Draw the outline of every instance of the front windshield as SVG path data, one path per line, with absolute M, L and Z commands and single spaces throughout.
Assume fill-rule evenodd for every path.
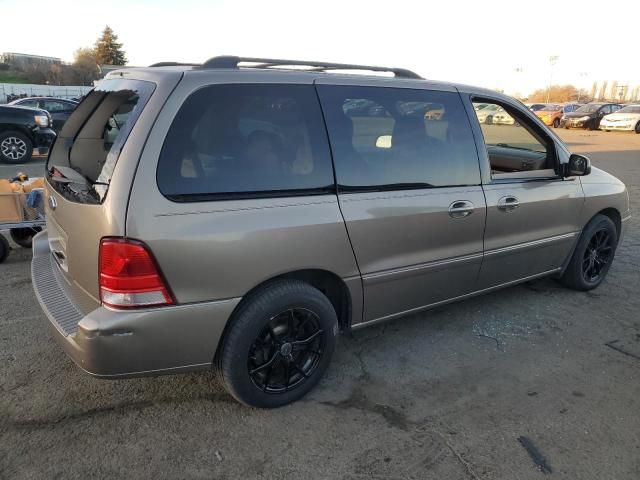
M 602 105 L 585 105 L 576 110 L 577 113 L 593 113 L 597 111 L 601 106 Z
M 548 105 L 541 109 L 543 111 L 557 111 L 561 110 L 562 107 L 558 105 Z
M 631 105 L 622 108 L 616 113 L 629 113 L 640 114 L 640 105 Z

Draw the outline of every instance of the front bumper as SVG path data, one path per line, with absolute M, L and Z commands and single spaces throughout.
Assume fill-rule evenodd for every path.
M 35 147 L 39 149 L 48 149 L 53 143 L 56 137 L 55 131 L 49 128 L 37 128 L 34 132 Z
M 561 127 L 570 128 L 585 128 L 588 123 L 591 121 L 589 120 L 584 120 L 566 119 L 562 119 L 560 125 Z
M 33 239 L 32 281 L 37 298 L 50 323 L 55 338 L 75 363 L 89 374 L 104 378 L 130 377 L 206 369 L 210 368 L 225 325 L 241 298 L 166 307 L 117 311 L 100 306 L 87 314 L 83 314 L 71 295 L 54 258 L 50 253 L 47 235 L 44 230 Z
M 614 122 L 610 123 L 606 122 L 601 122 L 599 129 L 602 130 L 611 130 L 628 131 L 632 131 L 635 129 L 635 125 L 630 122 Z

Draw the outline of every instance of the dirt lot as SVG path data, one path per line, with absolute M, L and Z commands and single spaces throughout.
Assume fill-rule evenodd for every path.
M 300 403 L 274 411 L 253 410 L 236 404 L 208 374 L 115 381 L 96 380 L 80 372 L 52 340 L 30 287 L 29 252 L 16 250 L 0 269 L 0 478 L 178 478 L 469 479 L 640 479 L 640 295 L 640 219 L 635 215 L 606 282 L 592 293 L 568 291 L 548 278 L 343 336 L 330 370 L 317 389 Z M 632 211 L 640 210 L 640 134 L 558 131 L 577 152 L 589 153 L 595 164 L 623 179 L 631 191 Z

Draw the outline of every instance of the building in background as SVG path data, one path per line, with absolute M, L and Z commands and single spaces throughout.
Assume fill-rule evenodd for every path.
M 4 63 L 10 65 L 14 68 L 23 68 L 30 65 L 53 64 L 61 64 L 62 62 L 60 58 L 11 52 L 5 52 L 0 55 L 0 63 Z

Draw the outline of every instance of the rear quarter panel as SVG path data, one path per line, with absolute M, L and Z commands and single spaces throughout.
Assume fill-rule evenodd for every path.
M 331 272 L 345 280 L 353 298 L 353 321 L 357 322 L 361 313 L 361 280 L 339 207 L 336 195 L 178 203 L 168 200 L 159 191 L 156 180 L 157 163 L 165 137 L 176 113 L 186 98 L 196 89 L 212 83 L 273 82 L 273 76 L 258 73 L 218 72 L 212 81 L 212 73 L 204 71 L 187 74 L 168 100 L 151 133 L 142 155 L 133 186 L 126 222 L 127 236 L 141 240 L 150 246 L 171 288 L 179 303 L 199 302 L 240 297 L 259 284 L 280 274 L 303 269 L 321 269 Z M 311 83 L 312 77 L 302 74 L 299 80 L 290 77 L 286 83 Z

